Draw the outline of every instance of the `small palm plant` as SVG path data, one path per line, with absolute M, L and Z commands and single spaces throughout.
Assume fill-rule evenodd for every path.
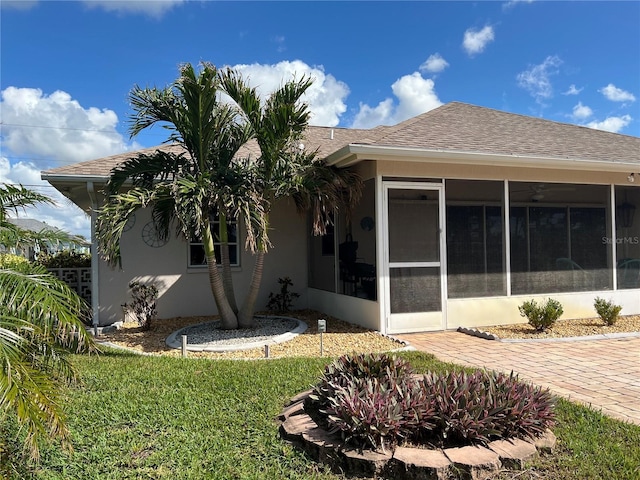
M 70 447 L 70 434 L 65 421 L 62 395 L 59 387 L 63 384 L 76 380 L 76 372 L 65 356 L 65 352 L 78 352 L 96 351 L 95 343 L 85 329 L 80 318 L 88 313 L 88 307 L 82 299 L 63 282 L 50 275 L 44 267 L 32 264 L 19 257 L 0 254 L 0 420 L 13 414 L 26 433 L 24 442 L 31 458 L 35 460 L 39 458 L 38 440 L 43 439 L 59 439 L 64 446 Z M 6 222 L 8 212 L 22 206 L 52 201 L 23 187 L 0 186 L 0 239 L 4 233 L 17 234 L 21 233 Z

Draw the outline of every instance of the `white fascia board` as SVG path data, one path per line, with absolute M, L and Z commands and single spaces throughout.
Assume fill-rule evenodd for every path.
M 474 152 L 437 150 L 411 147 L 392 147 L 350 144 L 328 156 L 326 160 L 328 164 L 341 168 L 347 167 L 364 160 L 384 160 L 401 159 L 405 161 L 423 163 L 431 163 L 445 161 L 450 164 L 462 164 L 496 166 L 583 170 L 630 173 L 640 171 L 640 163 L 590 160 L 553 157 L 541 157 L 517 155 L 493 154 Z
M 41 179 L 51 182 L 63 182 L 84 183 L 91 182 L 102 183 L 106 183 L 110 177 L 100 176 L 76 175 L 66 174 L 49 174 L 41 173 Z

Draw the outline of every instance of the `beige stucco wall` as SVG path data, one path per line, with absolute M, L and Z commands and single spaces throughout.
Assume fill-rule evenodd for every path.
M 100 307 L 100 324 L 108 324 L 123 319 L 122 304 L 130 300 L 128 293 L 128 283 L 133 280 L 144 282 L 155 282 L 160 290 L 158 301 L 158 318 L 168 318 L 177 316 L 212 315 L 217 312 L 209 285 L 207 269 L 187 269 L 188 253 L 188 244 L 181 239 L 173 238 L 163 247 L 153 248 L 146 245 L 141 238 L 142 227 L 150 220 L 149 212 L 138 211 L 134 227 L 123 235 L 121 247 L 122 255 L 122 270 L 111 268 L 102 261 L 99 266 Z M 271 229 L 270 236 L 273 247 L 266 256 L 261 291 L 256 305 L 258 310 L 265 309 L 269 293 L 279 291 L 278 278 L 288 276 L 293 280 L 293 290 L 302 296 L 296 300 L 295 308 L 306 308 L 307 304 L 307 225 L 304 217 L 298 215 L 292 202 L 282 201 L 274 207 L 271 217 Z M 254 265 L 252 254 L 244 250 L 242 243 L 240 258 L 241 266 L 233 268 L 233 279 L 239 304 L 246 293 Z
M 543 169 L 509 167 L 499 166 L 471 165 L 413 162 L 386 160 L 377 161 L 377 174 L 386 177 L 428 178 L 477 179 L 523 181 L 573 183 L 615 184 L 630 185 L 627 180 L 628 173 L 610 173 L 598 171 Z
M 551 297 L 559 301 L 563 307 L 563 314 L 560 319 L 572 319 L 598 317 L 593 306 L 595 297 L 599 296 L 623 307 L 621 315 L 634 314 L 640 312 L 640 297 L 637 290 L 625 290 L 621 291 L 564 293 L 555 293 L 551 295 L 526 295 L 506 297 L 476 298 L 447 300 L 447 329 L 455 329 L 459 327 L 478 327 L 507 324 L 526 323 L 527 319 L 520 316 L 518 308 L 524 301 L 535 300 L 540 303 Z
M 363 327 L 375 330 L 381 330 L 379 322 L 379 303 L 372 301 L 347 295 L 343 295 L 315 289 L 309 289 L 308 292 L 310 307 L 318 310 L 335 317 Z M 331 331 L 329 324 L 326 331 Z

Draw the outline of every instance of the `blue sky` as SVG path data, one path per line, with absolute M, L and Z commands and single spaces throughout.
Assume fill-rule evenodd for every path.
M 309 74 L 316 80 L 307 100 L 313 113 L 313 125 L 368 128 L 380 124 L 394 124 L 453 100 L 640 137 L 640 2 L 540 2 L 536 1 L 426 2 L 231 2 L 188 1 L 1 1 L 1 39 L 0 182 L 23 183 L 53 195 L 38 177 L 41 170 L 162 143 L 167 134 L 158 128 L 130 140 L 127 130 L 128 93 L 135 84 L 165 86 L 176 78 L 179 63 L 204 61 L 240 68 L 265 94 L 291 75 Z M 57 209 L 45 208 L 25 214 L 88 237 L 89 219 L 63 202 Z

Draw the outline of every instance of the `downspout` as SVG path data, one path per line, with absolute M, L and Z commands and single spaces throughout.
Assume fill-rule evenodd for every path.
M 96 228 L 98 204 L 93 181 L 87 182 L 87 190 L 91 204 L 90 208 L 91 224 L 91 273 L 92 323 L 95 337 L 98 337 L 99 313 L 99 264 L 96 234 Z

